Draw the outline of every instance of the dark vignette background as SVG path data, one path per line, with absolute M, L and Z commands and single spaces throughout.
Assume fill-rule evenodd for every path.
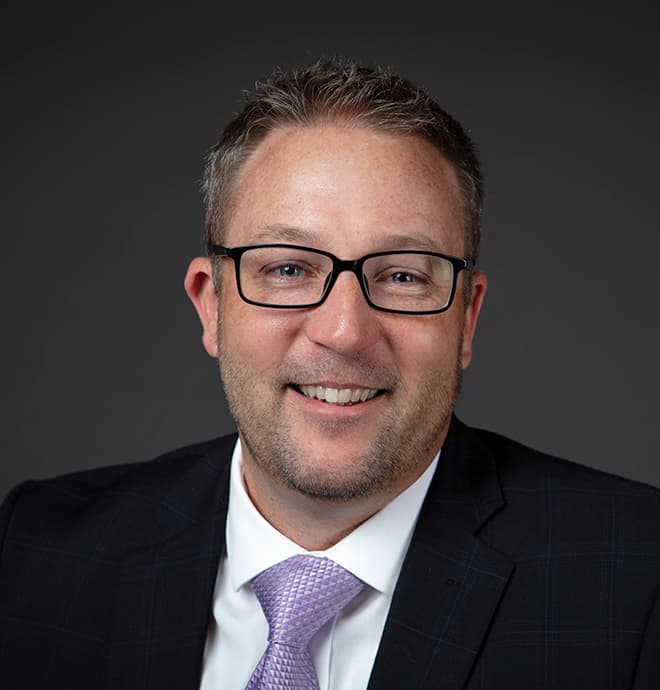
M 549 3 L 429 3 L 430 10 L 407 2 L 388 12 L 386 5 L 270 4 L 266 10 L 250 3 L 228 9 L 225 3 L 120 6 L 17 3 L 5 7 L 1 32 L 3 76 L 2 256 L 4 421 L 0 494 L 19 480 L 105 464 L 144 459 L 171 448 L 231 430 L 214 364 L 201 349 L 199 326 L 181 288 L 187 261 L 201 251 L 202 207 L 198 187 L 203 155 L 240 104 L 241 90 L 277 65 L 288 67 L 336 52 L 372 64 L 388 65 L 431 91 L 440 103 L 471 129 L 479 144 L 488 180 L 482 265 L 489 273 L 490 287 L 480 326 L 475 360 L 466 378 L 459 412 L 466 422 L 500 431 L 536 447 L 636 479 L 660 484 L 656 435 L 659 336 L 657 215 L 660 102 L 658 90 L 658 3 L 572 3 L 568 10 Z

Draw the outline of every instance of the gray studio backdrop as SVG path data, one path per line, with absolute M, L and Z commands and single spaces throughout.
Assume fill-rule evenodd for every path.
M 202 208 L 198 186 L 204 152 L 240 104 L 241 90 L 277 65 L 287 67 L 335 52 L 372 64 L 388 65 L 430 90 L 441 104 L 469 127 L 480 146 L 487 182 L 482 265 L 491 279 L 472 366 L 466 377 L 458 413 L 466 422 L 505 433 L 540 449 L 639 480 L 660 484 L 656 435 L 658 371 L 658 170 L 660 106 L 658 79 L 657 3 L 627 4 L 625 11 L 599 3 L 559 10 L 547 4 L 430 4 L 431 10 L 405 3 L 395 14 L 383 15 L 383 7 L 318 5 L 315 15 L 304 5 L 261 11 L 250 4 L 227 13 L 224 4 L 107 8 L 92 3 L 76 8 L 13 2 L 4 18 L 1 39 L 4 69 L 2 217 L 4 420 L 0 494 L 23 478 L 48 476 L 75 469 L 146 459 L 171 448 L 232 430 L 214 364 L 201 349 L 199 326 L 181 287 L 188 260 L 201 252 Z

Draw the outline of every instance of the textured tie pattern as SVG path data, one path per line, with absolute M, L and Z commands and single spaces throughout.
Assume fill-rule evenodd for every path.
M 360 592 L 364 583 L 330 559 L 298 554 L 258 574 L 252 581 L 253 589 L 261 605 L 269 625 L 269 645 L 249 681 L 246 690 L 318 690 L 318 684 L 308 645 L 314 634 Z

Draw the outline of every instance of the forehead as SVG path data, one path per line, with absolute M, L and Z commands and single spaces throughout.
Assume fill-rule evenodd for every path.
M 410 238 L 408 244 L 461 254 L 464 246 L 463 230 L 464 220 L 459 185 L 453 168 L 433 145 L 418 137 L 395 135 L 358 127 L 325 125 L 316 127 L 280 129 L 270 133 L 248 158 L 237 178 L 227 225 L 226 240 L 228 244 L 246 244 L 270 241 L 308 240 L 309 244 L 341 253 L 385 249 L 389 237 Z

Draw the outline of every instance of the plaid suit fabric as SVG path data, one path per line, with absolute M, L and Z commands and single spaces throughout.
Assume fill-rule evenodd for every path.
M 470 430 L 454 419 L 403 566 L 368 689 L 517 690 L 660 690 L 660 503 L 658 490 L 540 454 L 494 434 Z M 216 573 L 223 544 L 232 437 L 193 446 L 138 466 L 120 466 L 24 485 L 10 495 L 3 507 L 0 571 L 0 689 L 35 690 L 46 687 L 70 690 L 198 689 Z
M 40 688 L 130 690 L 134 688 L 198 689 L 212 594 L 223 541 L 228 479 L 226 456 L 231 454 L 232 438 L 216 443 L 202 444 L 164 456 L 153 463 L 113 467 L 20 486 L 9 498 L 5 510 L 6 531 L 0 563 L 0 687 L 4 690 Z

